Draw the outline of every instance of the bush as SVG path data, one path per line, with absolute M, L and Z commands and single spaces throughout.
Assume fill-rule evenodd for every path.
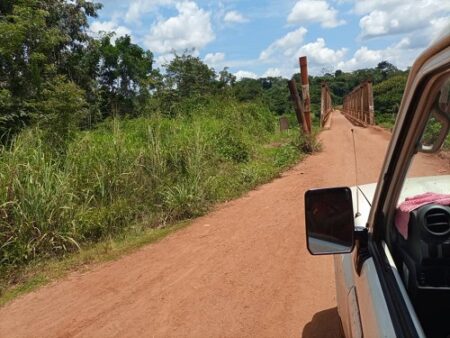
M 376 115 L 381 114 L 397 114 L 398 109 L 402 98 L 408 75 L 407 73 L 397 75 L 393 76 L 373 86 L 374 103 L 376 111 Z
M 83 246 L 120 234 L 145 218 L 148 227 L 162 226 L 169 222 L 202 215 L 212 203 L 234 197 L 246 190 L 277 175 L 282 170 L 298 160 L 300 141 L 293 141 L 298 133 L 273 134 L 278 120 L 261 104 L 228 102 L 211 99 L 204 105 L 190 108 L 192 113 L 183 117 L 172 118 L 159 116 L 129 120 L 107 120 L 94 130 L 78 132 L 69 139 L 63 152 L 54 152 L 46 132 L 37 128 L 25 130 L 17 136 L 9 148 L 0 149 L 0 261 L 1 269 L 10 269 L 24 265 L 33 260 L 53 256 L 62 256 Z M 270 143 L 276 137 L 283 141 L 280 147 L 266 149 L 264 145 Z

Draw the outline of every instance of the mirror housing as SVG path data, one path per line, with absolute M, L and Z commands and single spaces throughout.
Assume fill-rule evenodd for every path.
M 434 153 L 439 151 L 445 141 L 448 132 L 450 128 L 450 122 L 448 117 L 441 111 L 437 109 L 434 109 L 431 114 L 433 121 L 429 120 L 425 128 L 424 133 L 420 142 L 419 151 L 425 153 Z
M 355 240 L 354 239 L 355 224 L 354 219 L 352 196 L 351 188 L 345 187 L 333 188 L 307 190 L 305 194 L 305 211 L 307 242 L 307 248 L 312 255 L 336 254 L 350 253 L 353 249 Z

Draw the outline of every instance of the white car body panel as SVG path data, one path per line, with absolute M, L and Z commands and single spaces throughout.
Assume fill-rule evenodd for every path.
M 396 216 L 398 205 L 409 197 L 428 192 L 449 194 L 450 175 L 413 178 L 406 178 L 414 157 L 420 149 L 430 152 L 438 151 L 450 129 L 449 101 L 450 69 L 450 31 L 447 27 L 442 35 L 417 58 L 410 70 L 394 128 L 377 184 L 370 184 L 351 188 L 355 219 L 356 249 L 350 254 L 335 255 L 336 290 L 338 310 L 346 337 L 423 337 L 424 333 L 391 254 L 388 243 L 392 251 L 396 249 L 395 245 L 402 245 L 391 238 Z M 432 146 L 424 149 L 422 140 L 432 113 L 436 115 L 442 128 Z M 440 312 L 437 325 L 445 327 L 446 333 L 438 326 L 436 331 L 448 336 L 446 312 Z M 426 324 L 434 325 L 434 321 L 425 317 L 421 318 L 428 332 L 434 332 L 434 327 L 428 328 Z M 414 299 L 415 307 L 425 305 Z M 420 307 L 420 310 L 426 313 L 428 309 Z M 423 299 L 428 294 L 422 294 Z M 433 297 L 432 302 L 437 302 Z
M 354 268 L 353 254 L 346 254 L 334 256 L 336 279 L 336 288 L 338 311 L 341 318 L 343 329 L 346 337 L 395 337 L 395 332 L 391 322 L 389 312 L 372 258 L 367 259 L 364 263 L 360 276 L 357 275 Z
M 363 331 L 365 337 L 395 337 L 395 332 L 390 317 L 389 312 L 372 258 L 367 259 L 364 263 L 360 276 L 356 275 L 354 263 L 354 253 L 334 256 L 338 311 L 341 318 L 344 332 L 347 337 L 362 337 Z M 443 176 L 408 178 L 400 198 L 400 202 L 408 197 L 427 192 L 448 193 L 450 185 L 450 175 Z M 364 227 L 367 223 L 371 206 L 372 199 L 376 189 L 376 184 L 368 184 L 357 187 L 352 187 L 354 213 L 358 212 L 360 216 L 355 219 L 355 226 Z M 416 315 L 409 300 L 407 306 L 411 314 L 418 333 L 423 336 L 423 332 Z M 406 292 L 395 267 L 396 278 L 406 299 Z M 387 251 L 387 257 L 392 256 Z
M 359 301 L 359 308 L 364 335 L 366 337 L 395 337 L 395 332 L 391 320 L 389 312 L 381 286 L 378 277 L 377 271 L 372 258 L 368 258 L 364 263 L 360 276 L 354 275 L 356 286 L 357 294 Z

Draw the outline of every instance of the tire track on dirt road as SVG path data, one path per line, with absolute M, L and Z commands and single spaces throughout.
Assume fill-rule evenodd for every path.
M 270 337 L 304 336 L 309 337 L 335 337 L 339 335 L 339 323 L 336 310 L 333 264 L 331 257 L 312 257 L 307 252 L 305 242 L 303 195 L 308 188 L 330 186 L 354 185 L 354 160 L 350 128 L 354 128 L 356 132 L 360 184 L 377 181 L 390 134 L 379 129 L 354 127 L 340 114 L 334 112 L 332 128 L 320 134 L 323 151 L 308 158 L 272 182 L 262 186 L 241 198 L 221 205 L 209 214 L 193 221 L 191 225 L 154 244 L 149 245 L 123 258 L 96 266 L 84 273 L 73 273 L 64 279 L 19 298 L 0 309 L 0 337 L 200 337 L 236 337 L 247 336 Z M 427 163 L 435 161 L 435 166 L 440 166 L 439 159 L 428 159 Z

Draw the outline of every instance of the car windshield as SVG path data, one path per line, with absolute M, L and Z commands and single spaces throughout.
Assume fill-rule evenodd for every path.
M 450 194 L 450 137 L 447 126 L 450 120 L 450 75 L 435 93 L 435 96 L 429 117 L 420 141 L 421 147 L 430 153 L 419 152 L 414 156 L 401 192 L 398 202 L 398 204 L 404 202 L 406 198 L 411 198 L 418 195 L 426 193 L 445 194 Z

